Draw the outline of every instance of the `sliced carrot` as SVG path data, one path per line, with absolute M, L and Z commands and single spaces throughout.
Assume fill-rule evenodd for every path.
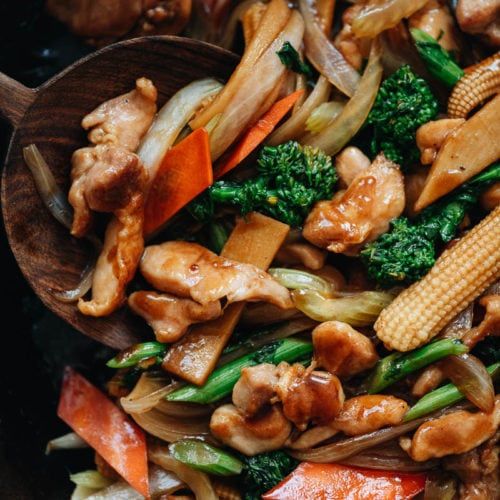
M 293 472 L 274 488 L 262 496 L 263 500 L 293 500 L 301 498 L 342 500 L 348 498 L 352 500 L 410 500 L 425 489 L 426 474 L 421 473 L 406 473 L 394 471 L 386 471 L 372 470 L 335 464 L 311 463 L 304 462 L 300 464 Z
M 83 439 L 103 457 L 109 465 L 115 469 L 132 487 L 145 497 L 149 495 L 147 453 L 145 436 L 143 431 L 120 409 L 100 391 L 83 377 L 71 368 L 66 368 L 64 375 L 62 389 L 58 409 L 58 416 L 65 422 Z
M 304 92 L 304 90 L 300 89 L 273 104 L 269 110 L 246 132 L 240 141 L 235 147 L 225 162 L 216 173 L 216 177 L 218 178 L 230 171 L 248 156 L 253 151 L 257 148 L 273 130 Z
M 144 235 L 148 236 L 155 232 L 176 213 L 198 195 L 212 184 L 213 176 L 208 133 L 203 127 L 193 132 L 166 153 L 151 186 L 145 207 Z

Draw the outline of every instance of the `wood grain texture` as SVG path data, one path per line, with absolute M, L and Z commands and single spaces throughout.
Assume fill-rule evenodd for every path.
M 107 318 L 93 318 L 80 314 L 75 305 L 62 303 L 53 297 L 51 290 L 67 290 L 75 287 L 92 251 L 85 243 L 70 236 L 67 230 L 51 217 L 41 202 L 28 169 L 22 158 L 22 148 L 32 143 L 37 145 L 50 166 L 58 183 L 66 192 L 69 188 L 70 158 L 74 150 L 87 144 L 86 136 L 80 125 L 82 117 L 102 102 L 132 89 L 137 78 L 143 76 L 150 78 L 159 90 L 159 106 L 180 88 L 194 80 L 209 76 L 224 80 L 229 76 L 237 62 L 237 56 L 215 46 L 180 37 L 146 37 L 126 41 L 107 47 L 74 64 L 35 91 L 35 98 L 22 118 L 13 120 L 14 130 L 2 175 L 1 201 L 5 226 L 10 245 L 23 274 L 45 305 L 83 333 L 109 346 L 120 349 L 153 334 L 143 321 L 134 316 L 125 306 Z M 19 112 L 1 108 L 12 116 L 21 115 L 27 105 L 21 104 Z M 25 104 L 23 92 L 20 102 Z

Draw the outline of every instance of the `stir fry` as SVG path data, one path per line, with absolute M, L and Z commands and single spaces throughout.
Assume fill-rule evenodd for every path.
M 76 499 L 155 498 L 238 499 L 354 498 L 497 499 L 499 494 L 500 354 L 500 73 L 498 2 L 458 1 L 453 9 L 444 1 L 370 1 L 336 5 L 333 0 L 301 0 L 293 7 L 283 0 L 245 1 L 236 6 L 227 30 L 240 24 L 246 45 L 240 62 L 226 83 L 209 78 L 190 83 L 165 102 L 148 75 L 141 75 L 131 91 L 99 105 L 81 120 L 90 144 L 73 152 L 70 194 L 61 193 L 35 144 L 25 149 L 25 158 L 46 205 L 75 238 L 92 240 L 98 254 L 76 289 L 56 292 L 59 299 L 74 302 L 79 314 L 102 317 L 126 307 L 150 326 L 151 337 L 120 352 L 106 364 L 116 374 L 100 389 L 69 367 L 65 372 L 58 413 L 74 433 L 50 442 L 50 449 L 90 446 L 95 450 L 96 469 L 72 474 Z

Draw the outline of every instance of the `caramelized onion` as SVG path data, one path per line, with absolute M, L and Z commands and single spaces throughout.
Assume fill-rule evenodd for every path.
M 189 488 L 194 493 L 197 500 L 218 500 L 218 496 L 213 489 L 209 476 L 188 466 L 173 458 L 170 454 L 167 447 L 162 446 L 155 444 L 148 445 L 148 456 L 149 460 L 166 470 L 172 472 L 178 476 Z
M 68 303 L 77 302 L 81 298 L 85 296 L 92 286 L 93 277 L 95 269 L 95 265 L 96 261 L 95 258 L 87 264 L 81 276 L 80 281 L 74 289 L 61 291 L 53 290 L 51 292 L 54 297 L 58 300 L 62 302 Z
M 72 432 L 54 439 L 53 439 L 47 443 L 46 449 L 45 451 L 46 455 L 50 454 L 53 450 L 73 449 L 88 448 L 89 445 L 81 438 L 76 434 L 76 433 Z
M 332 283 L 319 276 L 305 271 L 286 268 L 270 268 L 268 271 L 271 276 L 279 283 L 286 288 L 293 290 L 310 290 L 315 291 L 326 297 L 330 297 L 335 296 L 336 290 Z
M 235 7 L 234 8 L 231 13 L 229 19 L 225 22 L 224 33 L 220 39 L 218 45 L 229 50 L 233 46 L 238 24 L 241 20 L 242 15 L 246 12 L 246 10 L 259 0 L 244 0 Z
M 435 477 L 432 475 L 428 476 L 426 481 L 424 495 L 424 500 L 453 500 L 457 492 L 456 489 L 456 480 L 452 477 L 448 476 L 442 477 L 440 474 Z
M 458 356 L 449 356 L 441 362 L 441 368 L 445 374 L 452 382 L 465 396 L 470 401 L 482 411 L 489 412 L 493 410 L 495 402 L 495 394 L 492 379 L 482 362 L 474 356 L 469 354 L 463 354 Z
M 318 15 L 313 0 L 299 0 L 300 10 L 304 18 L 305 26 L 305 31 L 304 38 L 306 55 L 316 69 L 333 85 L 349 97 L 353 96 L 359 82 L 359 75 L 355 69 L 347 63 L 343 56 L 335 47 L 325 34 L 318 19 Z

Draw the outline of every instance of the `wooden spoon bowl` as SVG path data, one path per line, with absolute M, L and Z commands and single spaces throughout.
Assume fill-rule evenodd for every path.
M 100 103 L 134 88 L 135 80 L 142 76 L 150 78 L 158 89 L 160 106 L 179 89 L 194 80 L 209 76 L 223 80 L 227 79 L 238 61 L 234 54 L 206 43 L 180 37 L 144 37 L 111 45 L 77 62 L 39 88 L 30 89 L 0 73 L 0 111 L 14 127 L 2 175 L 1 201 L 5 227 L 10 245 L 21 270 L 28 282 L 47 307 L 84 334 L 119 350 L 145 338 L 148 329 L 142 320 L 134 316 L 125 306 L 108 317 L 96 318 L 82 315 L 74 304 L 62 303 L 54 297 L 53 292 L 73 289 L 78 283 L 91 254 L 90 246 L 70 236 L 69 232 L 52 217 L 43 204 L 36 190 L 32 177 L 22 157 L 22 148 L 33 143 L 37 145 L 50 167 L 59 185 L 67 192 L 69 188 L 71 156 L 74 150 L 87 144 L 86 134 L 80 126 L 81 119 Z

